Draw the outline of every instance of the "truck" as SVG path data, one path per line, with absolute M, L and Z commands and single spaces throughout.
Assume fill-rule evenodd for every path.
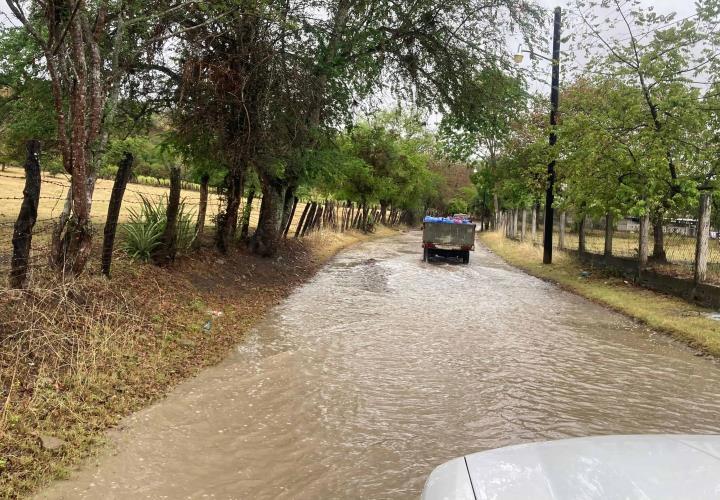
M 423 237 L 422 241 L 423 255 L 423 261 L 428 261 L 438 256 L 460 259 L 465 264 L 469 263 L 470 251 L 474 251 L 476 226 L 467 219 L 456 218 L 426 217 L 423 224 Z

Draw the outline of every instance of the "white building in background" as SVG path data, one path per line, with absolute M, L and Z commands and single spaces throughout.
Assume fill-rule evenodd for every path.
M 665 234 L 678 234 L 690 237 L 694 237 L 696 233 L 697 223 L 697 219 L 683 218 L 681 219 L 673 219 L 666 222 L 663 226 Z M 639 232 L 640 226 L 639 218 L 632 217 L 621 219 L 617 224 L 617 231 L 624 232 Z
M 617 226 L 617 231 L 626 232 L 639 232 L 640 226 L 639 219 L 629 218 L 625 218 L 618 221 Z

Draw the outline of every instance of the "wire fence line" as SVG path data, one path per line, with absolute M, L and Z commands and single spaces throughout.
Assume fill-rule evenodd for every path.
M 720 285 L 720 228 L 707 221 L 703 231 L 700 218 L 666 218 L 652 221 L 648 218 L 643 222 L 642 218 L 630 215 L 612 218 L 609 227 L 605 217 L 582 217 L 571 211 L 554 210 L 553 223 L 553 248 L 563 251 L 571 251 L 593 255 L 625 259 L 636 263 L 638 271 L 649 270 L 675 277 L 693 279 L 699 283 Z M 533 216 L 533 209 L 525 209 L 525 218 L 522 209 L 501 212 L 498 218 L 499 230 L 508 238 L 536 245 L 543 245 L 544 217 L 540 210 Z M 642 248 L 642 233 L 645 232 L 646 250 Z M 704 250 L 699 249 L 699 245 L 705 245 Z M 534 230 L 531 221 L 535 220 Z
M 53 248 L 53 235 L 66 202 L 70 185 L 68 180 L 41 173 L 39 184 L 39 194 L 34 197 L 37 201 L 37 215 L 29 230 L 19 230 L 21 208 L 27 195 L 24 191 L 26 179 L 23 169 L 10 167 L 0 173 L 0 243 L 0 271 L 7 277 L 15 251 L 14 244 L 18 238 L 31 237 L 30 249 L 23 261 L 30 270 L 49 266 Z M 285 238 L 301 238 L 320 230 L 346 231 L 352 229 L 372 230 L 375 223 L 381 219 L 389 225 L 399 224 L 401 212 L 392 210 L 382 215 L 379 208 L 366 206 L 364 210 L 355 203 L 332 200 L 306 200 L 294 199 L 291 215 L 282 231 Z M 123 224 L 146 203 L 167 203 L 170 185 L 155 186 L 144 184 L 126 184 L 118 220 L 120 244 L 114 244 L 114 256 L 122 252 Z M 203 210 L 201 196 L 198 191 L 182 189 L 181 194 L 182 205 L 191 209 L 189 213 L 196 223 L 196 229 L 203 226 L 205 234 L 212 232 L 218 215 L 224 208 L 224 197 L 216 191 L 209 192 Z M 94 247 L 102 242 L 103 229 L 106 224 L 114 182 L 98 178 L 94 186 L 91 210 L 92 223 L 96 232 L 102 236 L 94 239 Z M 240 204 L 235 239 L 249 235 L 258 227 L 262 196 L 244 197 Z M 201 225 L 197 215 L 204 211 L 204 219 Z M 100 252 L 93 249 L 93 255 L 99 256 Z

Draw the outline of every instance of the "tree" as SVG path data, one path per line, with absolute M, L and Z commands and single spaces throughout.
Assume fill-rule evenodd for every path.
M 698 141 L 709 124 L 699 108 L 701 91 L 695 78 L 711 69 L 717 56 L 717 36 L 718 20 L 710 15 L 717 10 L 717 2 L 713 0 L 697 2 L 699 15 L 683 19 L 675 19 L 675 14 L 659 15 L 651 7 L 643 8 L 638 1 L 624 2 L 614 1 L 602 5 L 606 8 L 598 12 L 594 4 L 576 3 L 586 31 L 582 45 L 591 59 L 586 72 L 606 75 L 623 83 L 637 94 L 638 107 L 634 123 L 628 124 L 642 145 L 643 156 L 642 163 L 652 165 L 661 157 L 664 164 L 664 189 L 648 206 L 655 226 L 655 241 L 654 258 L 665 261 L 662 226 L 663 217 L 672 211 L 686 209 L 696 195 L 697 184 L 690 173 L 697 164 Z
M 93 229 L 89 218 L 96 172 L 108 142 L 110 130 L 116 116 L 124 82 L 132 72 L 153 69 L 155 58 L 162 56 L 163 42 L 179 33 L 172 31 L 173 20 L 199 6 L 193 1 L 172 4 L 164 2 L 143 2 L 139 0 L 103 0 L 96 2 L 81 0 L 61 0 L 50 2 L 35 0 L 6 0 L 13 16 L 23 27 L 38 49 L 35 58 L 41 60 L 52 92 L 52 102 L 56 122 L 57 142 L 64 169 L 71 177 L 71 187 L 66 205 L 53 236 L 53 264 L 76 275 L 82 271 L 90 253 Z
M 500 1 L 491 5 L 473 0 L 466 0 L 449 5 L 435 0 L 424 0 L 409 4 L 383 0 L 360 2 L 349 0 L 318 2 L 318 10 L 327 14 L 310 18 L 306 12 L 292 14 L 305 29 L 306 37 L 299 37 L 303 47 L 290 44 L 283 46 L 305 56 L 298 60 L 301 77 L 292 80 L 304 83 L 300 91 L 285 94 L 293 99 L 279 100 L 295 111 L 293 119 L 284 121 L 294 133 L 291 145 L 293 150 L 312 148 L 319 137 L 335 122 L 348 118 L 352 103 L 363 99 L 379 88 L 386 87 L 398 95 L 412 98 L 419 106 L 450 111 L 459 109 L 466 88 L 472 84 L 476 69 L 496 63 L 504 57 L 494 49 L 503 45 L 507 30 L 519 28 L 528 39 L 533 38 L 531 29 L 539 20 L 541 12 L 530 4 Z M 301 164 L 291 155 L 281 168 L 265 162 L 270 168 L 259 173 L 263 183 L 263 201 L 268 208 L 262 212 L 255 248 L 263 253 L 273 253 L 279 227 L 275 223 L 277 210 L 272 207 L 282 203 L 283 199 L 302 176 Z
M 474 84 L 468 87 L 455 106 L 456 111 L 445 115 L 441 123 L 441 129 L 447 149 L 451 156 L 465 161 L 475 158 L 484 158 L 490 172 L 496 173 L 498 160 L 504 140 L 509 132 L 512 121 L 526 109 L 528 97 L 520 78 L 508 74 L 498 67 L 482 68 L 475 78 Z M 496 193 L 493 193 L 493 206 L 496 217 L 499 213 L 499 200 Z

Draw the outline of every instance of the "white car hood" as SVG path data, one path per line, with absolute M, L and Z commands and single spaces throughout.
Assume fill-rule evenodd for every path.
M 720 436 L 649 435 L 645 436 L 607 436 L 570 439 L 513 446 L 474 454 L 451 461 L 438 467 L 429 478 L 423 496 L 423 500 L 522 499 L 694 499 L 720 498 Z

